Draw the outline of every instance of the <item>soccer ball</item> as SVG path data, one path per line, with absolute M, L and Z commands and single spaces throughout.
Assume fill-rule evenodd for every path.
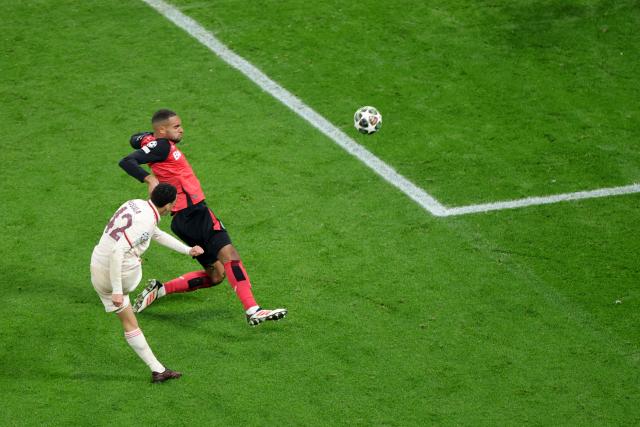
M 360 132 L 364 134 L 371 134 L 376 132 L 380 129 L 382 121 L 382 117 L 379 111 L 375 107 L 369 106 L 365 106 L 360 108 L 355 112 L 354 117 L 354 127 Z

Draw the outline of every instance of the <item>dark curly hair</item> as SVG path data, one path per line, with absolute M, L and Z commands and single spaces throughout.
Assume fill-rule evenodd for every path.
M 156 207 L 160 208 L 172 202 L 176 199 L 177 189 L 173 185 L 166 183 L 159 183 L 154 189 L 151 194 L 151 200 Z

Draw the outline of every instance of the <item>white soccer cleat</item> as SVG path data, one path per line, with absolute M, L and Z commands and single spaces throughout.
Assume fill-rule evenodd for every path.
M 155 279 L 150 279 L 147 285 L 143 291 L 138 295 L 134 304 L 133 309 L 134 313 L 140 313 L 150 305 L 158 298 L 160 297 L 159 292 L 162 287 L 163 289 L 163 284 Z
M 256 312 L 251 315 L 247 315 L 247 321 L 251 326 L 255 326 L 265 321 L 270 320 L 279 320 L 285 317 L 288 313 L 287 309 L 281 308 L 271 310 L 259 308 Z

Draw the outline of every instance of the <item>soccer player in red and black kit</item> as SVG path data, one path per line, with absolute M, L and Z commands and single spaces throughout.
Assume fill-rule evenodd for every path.
M 119 164 L 128 174 L 142 182 L 146 182 L 150 193 L 161 182 L 170 183 L 178 189 L 177 199 L 172 211 L 173 218 L 170 229 L 189 246 L 201 246 L 204 250 L 204 254 L 195 257 L 205 270 L 187 273 L 164 284 L 154 279 L 150 280 L 148 285 L 138 297 L 134 306 L 134 311 L 140 312 L 157 299 L 171 293 L 192 291 L 217 285 L 223 281 L 225 275 L 244 307 L 248 323 L 253 326 L 257 325 L 267 320 L 278 320 L 286 316 L 287 310 L 283 308 L 270 310 L 261 308 L 256 302 L 252 293 L 250 280 L 237 251 L 232 244 L 229 236 L 221 222 L 207 206 L 202 188 L 189 163 L 182 152 L 177 148 L 177 144 L 182 140 L 183 130 L 180 118 L 176 113 L 170 110 L 162 109 L 152 115 L 153 133 L 149 132 L 134 134 L 129 142 L 137 150 L 121 160 Z M 140 164 L 148 164 L 153 174 L 142 168 Z

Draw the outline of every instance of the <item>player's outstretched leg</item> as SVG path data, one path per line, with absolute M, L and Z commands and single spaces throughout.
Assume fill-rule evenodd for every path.
M 218 284 L 222 281 L 222 277 L 215 283 L 206 271 L 202 270 L 187 273 L 163 284 L 163 283 L 155 279 L 151 279 L 146 287 L 138 296 L 134 304 L 134 312 L 139 313 L 141 312 L 159 298 L 161 298 L 169 294 L 173 293 L 190 292 L 198 289 L 207 288 Z
M 151 379 L 153 383 L 163 382 L 167 380 L 180 378 L 183 374 L 169 369 L 162 365 L 156 358 L 148 344 L 144 335 L 138 325 L 137 320 L 130 306 L 128 306 L 117 313 L 122 323 L 126 340 L 129 345 L 151 370 Z
M 286 308 L 268 309 L 263 309 L 256 302 L 251 289 L 251 283 L 249 277 L 237 252 L 232 245 L 227 245 L 220 250 L 218 257 L 222 260 L 227 278 L 232 288 L 242 303 L 245 310 L 247 321 L 251 326 L 255 326 L 267 320 L 279 320 L 283 318 L 288 314 Z

